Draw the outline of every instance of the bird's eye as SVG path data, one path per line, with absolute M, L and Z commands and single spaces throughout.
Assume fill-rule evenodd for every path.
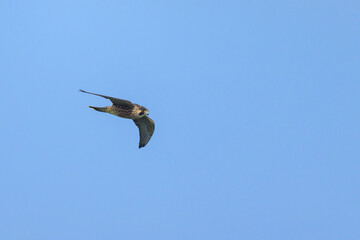
M 142 111 L 138 114 L 141 115 L 145 114 L 144 113 L 144 111 Z

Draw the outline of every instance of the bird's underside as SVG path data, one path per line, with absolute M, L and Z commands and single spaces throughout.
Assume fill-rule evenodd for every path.
M 148 143 L 152 136 L 154 131 L 155 127 L 154 121 L 148 117 L 148 109 L 142 106 L 133 103 L 127 100 L 120 99 L 98 94 L 88 92 L 80 89 L 80 91 L 86 93 L 102 97 L 110 100 L 113 104 L 112 106 L 102 107 L 98 107 L 88 106 L 92 108 L 97 111 L 109 113 L 123 118 L 132 119 L 136 125 L 139 129 L 140 140 L 139 143 L 139 148 L 144 147 Z

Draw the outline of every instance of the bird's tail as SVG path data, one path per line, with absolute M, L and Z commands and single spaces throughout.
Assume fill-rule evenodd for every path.
M 102 112 L 107 112 L 107 107 L 97 107 L 89 106 L 89 108 L 91 108 L 97 111 Z

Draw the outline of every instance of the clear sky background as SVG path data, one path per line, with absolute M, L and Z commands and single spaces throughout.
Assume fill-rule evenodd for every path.
M 244 239 L 249 240 L 360 239 L 360 98 L 360 1 L 196 1 L 73 1 L 4 1 L 0 3 L 0 67 L 1 93 L 0 144 L 0 239 L 52 240 L 77 239 L 165 239 Z M 86 106 L 110 106 L 109 100 L 77 92 L 79 88 L 89 91 L 130 100 L 148 108 L 156 126 L 154 136 L 146 147 L 138 150 L 138 130 L 132 121 L 97 112 Z

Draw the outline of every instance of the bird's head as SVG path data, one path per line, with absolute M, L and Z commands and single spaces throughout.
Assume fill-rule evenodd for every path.
M 149 113 L 148 109 L 144 107 L 140 107 L 140 109 L 139 113 L 138 113 L 140 117 L 142 117 L 149 114 Z

